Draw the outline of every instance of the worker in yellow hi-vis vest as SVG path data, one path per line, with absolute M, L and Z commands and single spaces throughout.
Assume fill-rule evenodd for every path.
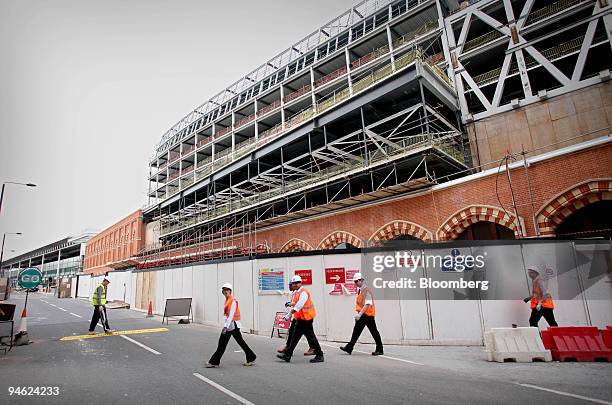
M 244 352 L 246 356 L 246 361 L 242 364 L 245 366 L 251 366 L 255 364 L 256 356 L 244 340 L 240 331 L 241 325 L 240 321 L 241 317 L 238 302 L 234 297 L 232 293 L 233 286 L 229 283 L 222 284 L 222 293 L 226 299 L 224 306 L 224 325 L 218 343 L 217 349 L 210 359 L 205 365 L 206 368 L 211 368 L 218 367 L 231 337 L 233 336 L 236 341 Z
M 376 345 L 375 351 L 371 354 L 375 356 L 384 354 L 382 341 L 376 325 L 375 318 L 376 313 L 374 299 L 371 290 L 364 285 L 364 279 L 361 273 L 355 273 L 353 280 L 358 288 L 358 293 L 356 298 L 355 311 L 357 312 L 355 316 L 355 323 L 351 339 L 347 345 L 340 347 L 341 350 L 349 354 L 351 354 L 358 339 L 364 328 L 367 326 L 375 341 Z
M 100 284 L 98 284 L 92 293 L 91 302 L 94 308 L 89 330 L 89 334 L 95 334 L 95 328 L 99 320 L 102 320 L 102 325 L 105 333 L 109 333 L 113 332 L 109 325 L 106 311 L 107 295 L 107 288 L 111 281 L 105 278 Z

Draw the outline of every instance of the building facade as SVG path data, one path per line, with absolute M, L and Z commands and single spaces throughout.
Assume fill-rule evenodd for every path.
M 55 283 L 59 277 L 71 277 L 83 272 L 83 263 L 85 255 L 85 246 L 87 242 L 96 232 L 90 231 L 84 231 L 78 234 L 64 238 L 52 243 L 3 261 L 2 268 L 4 272 L 11 279 L 11 284 L 15 285 L 20 270 L 30 267 L 36 267 L 43 273 L 43 277 L 46 285 Z
M 85 248 L 85 252 L 83 272 L 87 274 L 103 274 L 113 270 L 114 268 L 108 265 L 114 262 L 116 269 L 117 264 L 139 253 L 144 248 L 144 229 L 141 210 L 137 210 L 113 225 L 100 232 L 87 241 Z
M 612 226 L 606 218 L 612 203 L 610 129 L 612 125 L 610 3 L 604 0 L 485 0 L 466 2 L 439 0 L 369 1 L 363 1 L 245 76 L 185 116 L 164 135 L 150 162 L 148 207 L 143 211 L 144 222 L 155 238 L 135 259 L 136 266 L 149 267 L 257 253 L 360 247 L 386 239 L 413 238 L 431 242 L 455 239 L 496 239 L 538 237 L 612 237 Z

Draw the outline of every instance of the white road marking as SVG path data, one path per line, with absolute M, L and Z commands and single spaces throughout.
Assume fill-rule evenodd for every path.
M 243 350 L 236 350 L 233 352 L 238 353 L 243 352 Z
M 70 312 L 70 314 L 77 317 L 82 318 L 82 316 L 74 313 Z
M 566 392 L 554 390 L 529 384 L 517 383 L 519 385 L 525 387 L 536 389 L 561 395 L 579 399 L 596 403 L 610 405 L 612 404 L 612 402 L 607 401 L 583 396 Z
M 242 404 L 247 405 L 255 405 L 254 403 L 240 396 L 211 380 L 205 377 L 198 373 L 193 373 L 194 376 L 229 396 L 233 398 Z
M 396 361 L 407 363 L 415 365 L 425 366 L 425 364 L 412 361 L 404 359 L 393 357 L 385 355 L 381 355 L 379 356 L 375 356 L 378 357 Z M 331 347 L 337 349 L 340 347 L 336 346 L 323 343 L 320 343 L 321 346 Z M 367 354 L 371 354 L 371 353 L 354 349 L 353 352 L 355 352 Z
M 56 307 L 59 309 L 65 312 L 67 312 L 67 310 L 63 308 L 59 307 Z
M 49 305 L 57 308 L 57 306 L 55 304 L 49 303 L 48 302 Z
M 158 355 L 162 354 L 161 353 L 137 341 L 129 337 L 124 335 L 120 335 L 120 337 L 133 343 L 154 354 Z

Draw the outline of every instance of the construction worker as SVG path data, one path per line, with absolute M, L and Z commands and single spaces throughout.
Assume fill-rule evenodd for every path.
M 550 326 L 558 326 L 553 314 L 554 304 L 552 298 L 546 287 L 546 282 L 541 278 L 540 271 L 536 266 L 530 266 L 528 269 L 528 273 L 529 277 L 532 281 L 532 291 L 531 296 L 524 299 L 524 302 L 530 302 L 531 308 L 531 315 L 529 321 L 530 327 L 538 327 L 539 321 L 543 316 L 549 325 Z
M 349 354 L 351 354 L 358 339 L 363 330 L 366 325 L 369 330 L 376 343 L 376 347 L 372 355 L 376 356 L 384 354 L 382 341 L 375 322 L 375 306 L 373 296 L 371 290 L 364 285 L 364 279 L 361 273 L 355 273 L 353 280 L 358 288 L 355 307 L 356 315 L 354 316 L 355 322 L 352 335 L 350 341 L 347 345 L 340 347 L 341 350 Z
M 240 331 L 241 326 L 240 319 L 240 311 L 238 302 L 234 297 L 232 293 L 233 287 L 230 283 L 224 283 L 221 290 L 222 294 L 226 299 L 224 305 L 224 325 L 219 340 L 217 349 L 210 359 L 205 365 L 206 368 L 218 367 L 221 359 L 225 351 L 230 338 L 233 336 L 236 341 L 246 355 L 246 361 L 242 364 L 245 366 L 251 366 L 255 364 L 256 356 L 244 340 Z
M 316 317 L 316 311 L 310 293 L 306 288 L 302 286 L 302 278 L 298 275 L 294 275 L 291 280 L 291 284 L 293 284 L 296 291 L 293 297 L 293 305 L 291 310 L 285 317 L 286 321 L 292 317 L 296 320 L 296 324 L 285 352 L 276 356 L 281 359 L 289 363 L 294 350 L 303 335 L 306 336 L 309 346 L 315 350 L 315 357 L 309 361 L 312 363 L 324 362 L 323 353 L 314 332 L 313 325 L 314 318 Z
M 277 350 L 278 353 L 285 353 L 289 345 L 297 323 L 296 319 L 292 319 L 288 333 L 287 340 L 285 346 Z M 291 293 L 289 301 L 285 303 L 285 307 L 288 308 L 288 312 L 290 312 L 293 305 L 293 298 L 297 290 L 297 283 L 289 282 L 289 289 Z M 311 356 L 315 355 L 315 350 L 313 347 L 309 347 L 309 348 L 305 353 L 304 351 L 304 356 Z
M 108 319 L 106 309 L 106 302 L 107 288 L 111 281 L 105 278 L 100 284 L 98 284 L 92 293 L 91 302 L 94 307 L 92 318 L 89 329 L 89 334 L 95 334 L 95 328 L 99 320 L 102 319 L 102 323 L 103 327 L 105 333 L 109 333 L 113 332 L 110 327 L 108 323 Z

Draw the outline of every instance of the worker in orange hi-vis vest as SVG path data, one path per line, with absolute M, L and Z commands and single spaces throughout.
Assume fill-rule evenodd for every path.
M 546 282 L 540 275 L 540 270 L 535 266 L 530 266 L 528 269 L 528 273 L 529 277 L 532 281 L 532 289 L 531 296 L 524 299 L 524 302 L 529 302 L 532 310 L 529 321 L 530 327 L 538 327 L 539 321 L 543 316 L 549 325 L 550 326 L 558 326 L 553 313 L 554 305 L 552 298 L 547 289 Z
M 296 320 L 296 324 L 287 348 L 283 354 L 278 354 L 277 357 L 287 362 L 290 362 L 294 350 L 302 336 L 306 336 L 309 346 L 315 350 L 315 357 L 309 361 L 312 363 L 324 362 L 323 353 L 314 332 L 313 325 L 314 318 L 316 317 L 316 310 L 309 291 L 302 285 L 302 278 L 298 275 L 294 275 L 291 280 L 291 284 L 294 284 L 297 289 L 293 297 L 293 306 L 291 310 L 285 317 L 286 321 L 292 316 Z
M 290 344 L 297 322 L 296 319 L 292 319 L 290 325 L 288 332 L 286 343 L 283 347 L 277 350 L 278 353 L 285 353 L 285 352 Z M 290 300 L 285 303 L 286 311 L 290 312 L 293 305 L 293 300 L 294 296 L 297 291 L 297 283 L 289 283 L 290 296 Z M 304 356 L 311 356 L 315 355 L 315 348 L 310 347 L 305 353 L 304 351 Z
M 364 285 L 364 279 L 361 273 L 355 273 L 353 280 L 358 288 L 358 293 L 356 298 L 355 311 L 357 312 L 355 316 L 355 323 L 350 342 L 346 345 L 339 348 L 350 355 L 358 339 L 364 328 L 367 326 L 375 341 L 376 345 L 375 351 L 371 354 L 375 356 L 384 354 L 382 341 L 376 325 L 375 318 L 376 313 L 374 299 L 371 290 Z
M 238 302 L 234 297 L 232 293 L 233 286 L 229 283 L 225 283 L 222 287 L 222 293 L 226 299 L 224 306 L 224 325 L 219 340 L 217 349 L 210 359 L 205 365 L 206 368 L 218 367 L 230 339 L 233 336 L 236 341 L 244 352 L 246 356 L 246 362 L 243 363 L 244 366 L 252 366 L 255 362 L 256 356 L 244 340 L 240 331 L 241 326 L 240 321 L 240 311 Z

